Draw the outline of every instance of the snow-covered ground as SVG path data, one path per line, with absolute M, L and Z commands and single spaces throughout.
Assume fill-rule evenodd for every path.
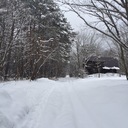
M 90 77 L 83 79 L 63 78 L 56 81 L 45 79 L 43 78 L 36 81 L 15 81 L 0 83 L 0 128 L 128 128 L 128 81 L 126 81 L 125 77 L 111 76 L 103 77 L 101 78 Z

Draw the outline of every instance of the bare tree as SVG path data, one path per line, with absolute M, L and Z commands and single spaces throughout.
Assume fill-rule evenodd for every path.
M 1 71 L 0 75 L 4 77 L 5 81 L 6 80 L 9 70 L 10 66 L 10 62 L 12 58 L 12 53 L 14 49 L 17 44 L 17 41 L 16 41 L 19 34 L 21 30 L 21 27 L 24 21 L 24 19 L 20 19 L 22 18 L 17 16 L 19 15 L 17 15 L 21 10 L 21 6 L 19 6 L 17 9 L 18 4 L 20 5 L 20 1 L 19 0 L 16 4 L 14 0 L 10 3 L 9 1 L 1 1 L 1 5 L 3 5 L 4 10 L 5 11 L 1 13 L 0 18 L 1 21 L 0 26 L 0 30 L 1 30 L 0 34 L 2 38 L 0 38 L 0 67 Z
M 120 50 L 122 51 L 122 57 L 121 57 L 124 64 L 124 66 L 126 62 L 125 61 L 126 59 L 123 53 L 124 48 L 127 52 L 128 50 L 128 42 L 125 42 L 122 38 L 122 29 L 121 31 L 122 26 L 126 26 L 124 27 L 128 28 L 128 1 L 126 0 L 78 0 L 74 1 L 74 0 L 69 1 L 65 0 L 62 0 L 61 2 L 69 6 L 71 11 L 75 12 L 84 22 L 86 25 L 110 38 L 120 46 Z M 86 19 L 89 19 L 85 16 L 90 15 L 94 22 L 91 22 Z M 126 73 L 126 77 L 128 80 L 128 75 L 127 68 L 126 66 L 125 75 Z
M 82 30 L 78 33 L 77 34 L 72 47 L 71 57 L 71 61 L 70 65 L 71 69 L 71 75 L 72 73 L 72 76 L 74 71 L 74 76 L 80 76 L 78 75 L 82 76 L 85 70 L 84 65 L 85 67 L 86 63 L 91 56 L 97 56 L 95 55 L 99 56 L 101 51 L 101 47 L 100 43 L 102 39 L 100 37 L 95 31 L 92 31 L 88 29 L 88 31 L 86 30 L 84 31 Z

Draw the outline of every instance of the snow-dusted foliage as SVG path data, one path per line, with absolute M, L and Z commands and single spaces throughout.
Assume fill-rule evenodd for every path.
M 14 0 L 10 1 L 6 0 L 4 1 L 0 0 L 0 9 L 5 11 L 0 11 L 0 22 L 1 20 L 0 29 L 0 55 L 1 53 L 0 60 L 0 75 L 2 79 L 7 79 L 7 77 L 19 78 L 29 77 L 32 79 L 43 76 L 48 78 L 54 74 L 58 75 L 61 71 L 65 74 L 64 68 L 69 58 L 69 54 L 71 42 L 70 40 L 71 34 L 71 28 L 58 6 L 53 0 L 18 0 L 20 1 Z M 59 67 L 60 63 L 62 67 Z

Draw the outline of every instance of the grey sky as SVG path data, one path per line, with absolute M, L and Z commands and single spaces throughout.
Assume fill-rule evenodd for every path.
M 67 19 L 69 23 L 70 21 L 70 24 L 74 30 L 78 31 L 78 29 L 79 31 L 81 27 L 83 23 L 83 22 L 77 15 L 76 13 L 75 15 L 75 13 L 68 10 L 68 6 L 64 5 L 61 5 L 60 3 L 56 2 L 59 4 L 60 4 L 60 8 Z
M 73 29 L 77 31 L 77 30 L 81 30 L 79 29 L 83 26 L 83 22 L 75 13 L 71 12 L 65 12 L 64 14 L 68 21 L 68 23 L 69 21 Z

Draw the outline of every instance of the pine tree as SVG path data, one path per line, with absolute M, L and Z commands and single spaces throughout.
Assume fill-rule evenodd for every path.
M 67 22 L 57 4 L 52 0 L 22 0 L 16 1 L 18 0 L 7 1 L 1 1 L 0 5 L 0 9 L 4 10 L 0 12 L 0 22 L 1 20 L 0 29 L 1 30 L 0 37 L 0 67 L 1 71 L 0 75 L 6 79 L 8 77 L 22 78 L 27 77 L 31 78 L 32 80 L 41 77 L 51 77 L 56 76 L 65 75 L 65 67 L 68 61 L 69 57 L 70 48 L 71 42 L 70 37 L 71 39 L 71 27 Z
M 64 66 L 69 57 L 70 45 L 71 44 L 70 37 L 71 33 L 70 31 L 71 29 L 69 25 L 60 10 L 58 6 L 51 0 L 36 0 L 38 1 L 33 1 L 29 2 L 28 0 L 28 6 L 30 7 L 33 24 L 32 32 L 35 39 L 33 42 L 33 52 L 35 51 L 34 56 L 35 54 L 34 61 L 35 59 L 34 64 L 35 67 L 32 67 L 30 68 L 34 70 L 32 74 L 33 76 L 31 77 L 37 77 L 34 75 L 39 75 L 36 73 L 42 74 L 47 77 L 50 77 L 55 75 L 59 76 L 62 71 L 64 69 L 63 65 Z M 45 68 L 43 67 L 49 67 L 49 71 Z M 61 71 L 59 71 L 60 69 L 61 67 Z M 62 67 L 59 66 L 62 65 Z M 47 62 L 46 60 L 47 58 Z M 42 64 L 43 62 L 43 66 Z M 56 66 L 57 64 L 57 68 Z M 55 73 L 56 71 L 56 75 Z

